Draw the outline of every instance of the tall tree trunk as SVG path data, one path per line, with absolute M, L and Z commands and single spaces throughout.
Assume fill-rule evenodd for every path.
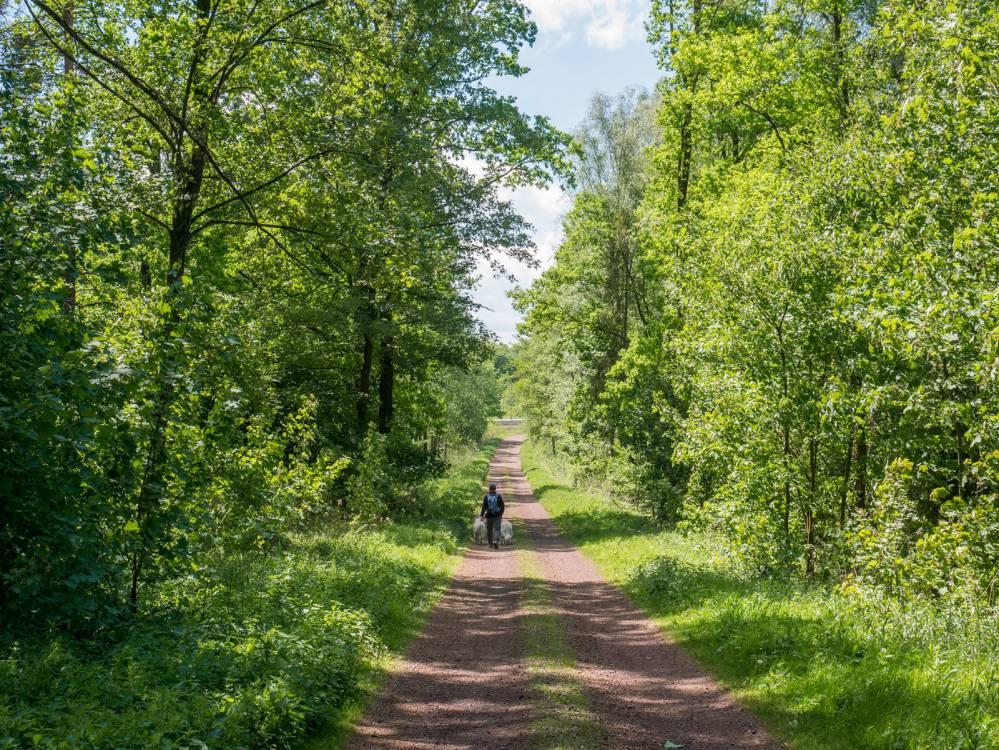
M 680 126 L 679 151 L 677 169 L 677 208 L 681 209 L 686 205 L 689 186 L 692 155 L 692 105 L 688 103 L 684 105 Z
M 391 336 L 386 336 L 381 340 L 379 364 L 379 396 L 378 431 L 382 434 L 388 434 L 391 430 L 393 413 L 394 383 L 395 374 L 393 356 L 393 341 Z
M 841 128 L 845 130 L 848 122 L 851 97 L 849 83 L 847 77 L 847 65 L 845 45 L 843 39 L 843 26 L 844 18 L 837 2 L 830 17 L 834 49 L 835 69 L 835 74 L 837 85 L 836 102 L 840 117 Z
M 816 559 L 815 546 L 814 511 L 810 508 L 806 511 L 805 518 L 806 552 L 806 577 L 813 578 L 816 570 L 815 563 Z
M 72 43 L 71 39 L 67 38 L 67 50 L 63 57 L 63 71 L 64 77 L 69 78 L 72 74 L 74 70 L 74 60 L 68 49 Z M 67 29 L 73 29 L 74 23 L 74 3 L 71 1 L 65 4 L 63 11 L 63 21 Z
M 817 477 L 818 441 L 813 435 L 809 440 L 809 506 L 805 515 L 806 549 L 806 576 L 810 578 L 814 576 L 816 568 L 815 527 L 814 509 L 816 502 Z
M 964 443 L 963 436 L 966 431 L 959 419 L 955 419 L 954 424 L 955 447 L 957 492 L 958 498 L 964 500 L 964 483 L 965 479 L 963 466 L 966 456 L 964 448 Z
M 361 366 L 358 376 L 357 388 L 356 419 L 357 435 L 363 435 L 367 428 L 373 360 L 373 342 L 369 323 L 364 330 L 361 350 L 362 358 Z
M 790 435 L 789 430 L 785 424 L 782 428 L 782 448 L 783 466 L 785 474 L 783 485 L 784 504 L 783 515 L 783 529 L 785 537 L 789 536 L 790 531 L 789 527 L 791 510 L 791 491 L 790 480 L 787 475 L 790 456 Z
M 158 387 L 153 399 L 153 409 L 150 421 L 150 439 L 136 507 L 136 520 L 139 526 L 140 546 L 133 554 L 129 606 L 134 611 L 137 607 L 139 580 L 151 547 L 154 535 L 150 526 L 153 515 L 161 503 L 165 487 L 167 456 L 166 436 L 169 423 L 169 413 L 176 395 L 176 371 L 179 364 L 172 339 L 179 320 L 175 304 L 178 300 L 192 238 L 192 224 L 195 207 L 203 182 L 207 156 L 198 145 L 191 145 L 190 166 L 185 166 L 183 156 L 179 153 L 176 159 L 177 173 L 187 175 L 174 206 L 170 231 L 169 264 L 166 275 L 166 301 L 170 308 L 159 333 Z
M 686 204 L 689 189 L 693 151 L 693 135 L 692 131 L 693 105 L 689 101 L 683 106 L 679 130 L 679 151 L 677 169 L 677 208 L 682 209 Z M 691 10 L 694 36 L 699 35 L 701 28 L 701 22 L 702 0 L 693 0 Z M 696 90 L 697 82 L 696 74 L 689 80 L 684 80 L 684 76 L 680 75 L 681 85 L 691 94 Z
M 856 425 L 851 413 L 851 418 L 845 455 L 845 466 L 840 500 L 839 517 L 839 525 L 840 529 L 844 528 L 847 514 L 848 505 L 849 485 L 852 467 L 852 463 Z
M 361 369 L 358 376 L 356 418 L 358 435 L 363 435 L 367 429 L 370 416 L 370 409 L 374 351 L 374 326 L 376 319 L 384 318 L 384 312 L 379 316 L 373 278 L 378 268 L 372 273 L 371 266 L 384 262 L 385 258 L 381 253 L 368 252 L 361 258 L 359 280 L 366 284 L 363 312 L 363 332 Z M 382 168 L 379 180 L 379 192 L 378 211 L 383 214 L 391 195 L 395 169 L 392 165 L 387 165 Z M 384 434 L 388 430 L 383 428 L 391 419 L 391 406 L 389 406 L 388 422 L 384 421 L 382 399 L 380 398 L 378 418 L 378 430 Z M 393 117 L 397 114 L 397 105 L 393 103 L 390 107 Z M 380 376 L 379 385 L 379 396 L 383 386 Z M 387 302 L 380 300 L 378 306 L 384 306 Z M 383 350 L 379 357 L 386 356 Z M 386 383 L 385 387 L 391 388 L 391 384 Z
M 132 612 L 136 611 L 141 576 L 156 538 L 154 515 L 161 504 L 165 489 L 169 416 L 176 394 L 177 370 L 180 364 L 172 337 L 179 322 L 178 304 L 190 246 L 195 212 L 203 185 L 208 157 L 206 150 L 209 137 L 205 127 L 189 121 L 179 131 L 181 135 L 173 151 L 173 169 L 177 193 L 174 200 L 169 233 L 169 246 L 165 301 L 169 307 L 159 333 L 157 385 L 150 422 L 150 437 L 143 474 L 136 505 L 136 518 L 139 528 L 139 543 L 132 556 L 132 572 L 128 603 Z M 191 59 L 190 80 L 195 82 L 192 88 L 195 97 L 207 104 L 208 98 L 203 82 L 198 80 L 211 10 L 211 0 L 196 0 L 196 9 L 201 22 L 202 35 L 195 40 Z M 184 133 L 193 133 L 189 149 L 185 148 Z
M 782 465 L 784 472 L 784 481 L 783 485 L 784 497 L 784 507 L 783 528 L 785 539 L 789 539 L 790 529 L 791 501 L 790 468 L 791 453 L 789 420 L 786 414 L 780 416 L 782 439 Z M 782 401 L 785 405 L 789 403 L 789 378 L 787 356 L 783 341 L 783 319 L 776 327 L 775 333 L 780 347 L 781 383 Z

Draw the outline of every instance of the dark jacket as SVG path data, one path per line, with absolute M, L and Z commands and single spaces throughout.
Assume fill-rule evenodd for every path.
M 505 508 L 503 498 L 500 493 L 495 493 L 498 499 L 498 512 L 492 512 L 488 510 L 488 500 L 489 492 L 483 498 L 480 514 L 488 518 L 497 517 L 502 517 Z

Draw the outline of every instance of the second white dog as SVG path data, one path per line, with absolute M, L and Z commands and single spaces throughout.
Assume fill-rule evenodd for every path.
M 513 543 L 513 531 L 512 522 L 505 520 L 501 521 L 500 534 L 500 543 L 509 545 Z

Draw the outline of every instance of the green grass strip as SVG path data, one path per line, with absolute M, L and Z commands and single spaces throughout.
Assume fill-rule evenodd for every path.
M 562 620 L 557 611 L 552 593 L 546 583 L 539 559 L 522 524 L 515 521 L 518 565 L 524 582 L 523 600 L 525 656 L 534 711 L 532 725 L 536 748 L 540 750 L 589 750 L 604 747 L 598 720 L 592 712 L 583 686 L 578 677 L 575 656 L 565 634 Z

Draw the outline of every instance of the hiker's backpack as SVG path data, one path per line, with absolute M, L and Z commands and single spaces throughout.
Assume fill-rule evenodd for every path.
M 487 493 L 486 498 L 486 503 L 487 511 L 490 515 L 499 513 L 499 497 L 498 493 Z

